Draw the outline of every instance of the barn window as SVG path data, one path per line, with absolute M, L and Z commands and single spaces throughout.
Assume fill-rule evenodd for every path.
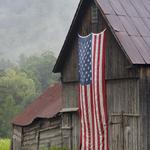
M 98 9 L 94 4 L 91 8 L 91 20 L 92 24 L 94 24 L 98 23 Z

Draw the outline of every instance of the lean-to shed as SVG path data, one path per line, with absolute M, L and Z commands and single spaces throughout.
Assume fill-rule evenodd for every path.
M 77 118 L 76 122 L 79 122 L 78 112 L 72 112 L 69 110 L 76 110 L 73 108 L 78 108 L 78 94 L 77 90 L 78 84 L 78 69 L 77 46 L 78 34 L 83 35 L 87 35 L 92 32 L 97 33 L 107 28 L 106 39 L 106 76 L 107 100 L 108 106 L 109 128 L 109 144 L 110 150 L 150 150 L 150 75 L 150 0 L 81 0 L 61 51 L 53 70 L 55 72 L 60 72 L 62 81 L 63 105 L 63 115 L 67 118 Z M 74 130 L 73 124 L 70 124 L 71 129 L 71 138 L 72 144 L 70 149 L 74 149 L 74 145 L 76 145 L 75 149 L 79 149 L 79 129 L 80 127 Z
M 61 94 L 62 94 L 61 84 L 59 83 L 50 87 L 40 96 L 30 105 L 26 108 L 24 112 L 17 116 L 13 121 L 13 130 L 12 135 L 13 133 L 12 140 L 12 149 L 15 150 L 41 150 L 55 145 L 59 147 L 61 147 L 62 143 L 61 134 L 61 116 L 59 113 L 61 109 L 62 103 L 62 98 Z

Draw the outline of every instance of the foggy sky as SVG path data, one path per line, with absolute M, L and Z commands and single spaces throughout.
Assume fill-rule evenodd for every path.
M 0 58 L 8 58 L 12 60 L 16 60 L 19 55 L 23 53 L 27 55 L 38 53 L 48 50 L 52 50 L 56 56 L 58 55 L 65 38 L 74 15 L 76 9 L 79 2 L 79 0 L 0 0 Z

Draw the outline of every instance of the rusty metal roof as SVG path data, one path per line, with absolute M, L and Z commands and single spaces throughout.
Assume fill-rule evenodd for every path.
M 96 4 L 102 13 L 104 17 L 104 18 L 111 28 L 114 35 L 117 40 L 121 45 L 124 52 L 128 57 L 130 60 L 132 64 L 150 64 L 150 0 L 94 0 Z M 66 44 L 73 34 L 73 31 L 76 25 L 76 23 L 81 12 L 81 9 L 85 9 L 82 7 L 86 0 L 81 0 L 78 9 L 76 13 L 70 29 L 67 36 L 60 54 L 56 63 L 53 70 L 55 72 L 60 72 L 61 66 L 60 68 L 65 51 L 67 44 Z
M 58 83 L 53 86 L 50 87 L 40 96 L 31 104 L 26 108 L 24 112 L 20 114 L 14 119 L 12 123 L 16 125 L 22 126 L 26 126 L 32 123 L 35 119 L 40 118 L 50 118 L 54 116 L 59 112 L 60 112 L 62 105 L 62 96 L 61 85 L 62 84 Z

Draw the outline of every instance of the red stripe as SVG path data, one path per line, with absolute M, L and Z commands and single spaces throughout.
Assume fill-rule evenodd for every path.
M 86 112 L 87 120 L 88 132 L 88 136 L 89 140 L 88 147 L 86 150 L 90 149 L 90 140 L 91 142 L 90 134 L 90 128 L 89 119 L 88 108 L 88 104 L 87 100 L 88 102 L 87 93 L 87 86 L 84 86 L 85 99 L 83 100 L 85 100 Z
M 94 45 L 93 52 L 94 50 L 93 54 L 92 58 L 93 56 L 93 65 L 92 69 L 93 67 L 92 73 L 93 77 L 92 75 L 92 81 L 93 91 L 92 89 L 93 97 L 94 97 L 93 100 L 93 104 L 94 108 L 93 106 L 94 111 L 93 109 L 94 113 L 93 111 L 94 117 L 96 120 L 96 127 L 98 130 L 97 118 L 95 106 L 96 106 L 95 99 L 95 83 L 94 85 L 95 77 L 95 58 L 96 52 L 95 54 L 96 48 L 96 37 L 94 34 Z M 96 142 L 98 141 L 94 141 L 96 140 L 96 137 L 93 142 L 93 149 L 95 149 L 95 142 Z M 97 133 L 94 132 L 93 134 L 96 136 L 97 136 Z M 95 120 L 94 122 L 94 128 L 95 126 Z
M 106 46 L 105 48 L 106 44 L 106 30 L 104 33 L 103 48 L 103 55 L 102 60 L 103 58 L 102 63 L 102 89 L 103 93 L 104 107 L 104 111 L 106 123 L 106 131 L 107 133 L 106 134 L 107 138 L 106 136 L 107 143 L 106 147 L 108 147 L 106 149 L 108 150 L 109 149 L 108 146 L 108 123 L 107 108 L 107 104 L 106 89 L 105 74 L 105 70 L 106 56 Z
M 81 149 L 83 150 L 83 147 L 85 150 L 85 142 L 84 141 L 86 133 L 85 130 L 85 117 L 83 107 L 83 98 L 82 87 L 80 84 L 80 96 L 81 100 L 80 98 L 81 112 L 81 128 L 82 132 L 81 130 L 82 134 L 82 138 Z
M 93 150 L 95 149 L 95 132 L 94 119 L 94 109 L 93 96 L 93 87 L 91 83 L 90 88 L 90 94 L 91 98 L 90 96 L 91 102 L 91 106 L 92 116 L 91 120 L 92 118 L 92 125 L 93 129 L 92 127 L 93 131 L 92 129 L 93 140 L 92 138 L 93 142 L 92 140 L 93 145 L 92 149 L 93 147 Z
M 97 58 L 93 59 L 95 60 L 96 70 L 94 70 L 94 72 L 96 75 L 97 80 L 95 84 L 94 92 L 96 92 L 98 95 L 97 94 L 97 98 L 95 98 L 95 101 L 97 101 L 97 105 L 94 106 L 97 107 L 97 108 L 99 112 L 99 96 L 98 98 L 99 92 L 100 91 L 95 91 L 96 90 L 98 85 L 99 79 L 97 76 L 98 75 L 97 71 L 99 70 L 97 70 L 99 67 L 99 59 L 95 59 Z M 97 122 L 97 130 L 98 130 L 97 134 L 97 138 L 98 142 L 97 140 L 98 145 L 98 149 L 100 149 L 100 142 L 99 129 L 99 125 L 98 127 L 99 121 L 99 115 L 96 110 Z M 96 46 L 97 44 L 99 49 L 99 44 L 98 46 L 99 42 L 99 38 L 96 34 L 95 36 L 98 38 L 98 43 L 97 41 Z M 96 55 L 99 55 L 99 50 L 98 48 L 98 52 L 94 52 L 98 54 Z
M 82 110 L 83 114 L 84 126 L 84 138 L 83 136 L 84 140 L 84 150 L 86 150 L 86 137 L 87 133 L 86 128 L 86 119 L 85 121 L 86 114 L 85 114 L 83 106 L 84 106 L 84 100 L 85 102 L 83 95 L 84 94 L 82 90 L 82 86 L 81 85 L 81 89 L 82 93 L 81 91 L 82 95 Z
M 97 88 L 98 100 L 98 104 L 99 108 L 98 106 L 100 120 L 100 124 L 102 137 L 102 150 L 104 150 L 104 130 L 102 122 L 101 107 L 101 105 L 100 100 L 101 102 L 100 97 L 100 92 L 99 94 L 100 90 L 99 87 L 100 85 L 98 84 L 103 84 L 99 82 L 100 80 L 99 76 L 100 70 L 100 61 L 101 63 L 100 56 L 100 46 L 101 42 L 100 44 L 101 38 L 101 34 L 97 35 L 99 36 L 98 47 L 99 51 L 98 52 L 98 64 L 96 65 L 98 65 L 97 80 Z
M 83 145 L 83 127 L 84 125 L 82 121 L 83 119 L 83 114 L 82 105 L 82 101 L 81 94 L 82 96 L 81 87 L 80 85 L 80 105 L 81 119 L 81 149 Z
M 80 89 L 80 85 L 79 83 L 78 88 L 77 90 L 79 94 L 78 95 L 78 99 L 79 99 L 78 103 L 79 109 L 79 114 L 80 120 L 82 119 L 81 110 L 81 104 L 80 93 L 81 95 Z M 82 125 L 81 120 L 80 122 L 80 148 L 81 150 L 82 142 Z

